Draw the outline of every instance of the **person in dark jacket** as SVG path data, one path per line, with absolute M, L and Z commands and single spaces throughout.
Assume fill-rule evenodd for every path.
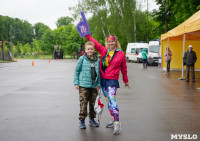
M 195 78 L 194 65 L 197 59 L 196 54 L 192 49 L 193 49 L 192 45 L 189 45 L 188 49 L 189 48 L 187 52 L 186 51 L 183 58 L 183 62 L 185 66 L 186 64 L 186 82 L 189 82 L 189 73 L 191 67 L 191 69 L 192 82 L 195 82 Z

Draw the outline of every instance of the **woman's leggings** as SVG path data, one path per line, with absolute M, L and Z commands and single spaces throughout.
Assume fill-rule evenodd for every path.
M 116 95 L 117 87 L 113 86 L 109 86 L 107 89 L 104 87 L 102 87 L 102 90 L 104 95 L 106 99 L 108 108 L 112 117 L 113 120 L 114 118 L 114 121 L 119 121 L 119 111 L 118 106 L 116 100 Z

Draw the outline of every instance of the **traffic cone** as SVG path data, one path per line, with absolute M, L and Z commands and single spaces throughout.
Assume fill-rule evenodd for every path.
M 34 66 L 34 61 L 32 61 L 32 66 Z
M 56 57 L 56 62 L 58 60 Z
M 14 57 L 13 60 L 14 62 Z
M 44 60 L 44 58 L 41 59 Z
M 50 64 L 50 60 L 49 58 L 49 62 Z
M 16 57 L 16 61 L 17 63 L 17 59 Z

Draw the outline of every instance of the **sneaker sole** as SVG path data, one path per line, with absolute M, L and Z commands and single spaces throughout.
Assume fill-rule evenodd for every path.
M 81 127 L 79 124 L 79 128 L 82 129 L 86 129 L 86 127 Z
M 117 132 L 112 134 L 116 135 L 120 133 L 121 132 L 122 124 L 121 122 L 120 125 L 120 130 Z
M 114 126 L 115 125 L 110 125 L 109 127 L 107 124 L 106 128 L 113 128 Z
M 89 124 L 89 126 L 94 127 L 98 127 L 100 126 L 96 126 L 92 124 Z
M 78 127 L 81 129 L 86 129 L 86 127 Z

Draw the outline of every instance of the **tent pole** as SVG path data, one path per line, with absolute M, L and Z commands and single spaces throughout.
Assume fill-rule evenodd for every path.
M 167 59 L 168 61 L 168 54 L 169 42 L 169 38 L 168 36 L 167 48 L 167 54 L 166 67 L 166 73 L 167 71 L 167 67 L 168 63 Z
M 184 74 L 184 69 L 183 58 L 182 60 L 182 74 L 181 78 L 178 79 L 181 80 L 186 80 L 183 78 Z M 184 58 L 185 48 L 185 33 L 183 36 L 183 56 Z

